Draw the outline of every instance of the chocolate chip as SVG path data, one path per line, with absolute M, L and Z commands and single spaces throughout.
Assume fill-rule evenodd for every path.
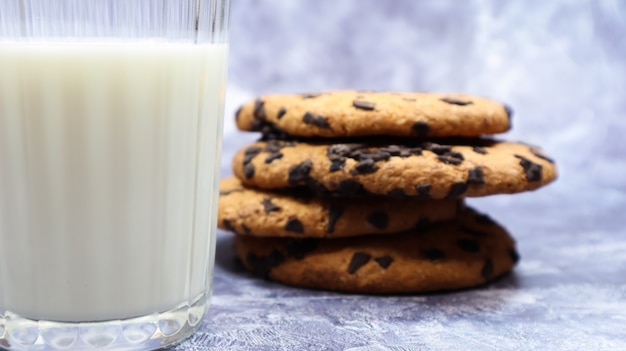
M 329 206 L 328 213 L 328 222 L 326 230 L 327 233 L 333 233 L 335 228 L 335 225 L 340 216 L 343 214 L 343 208 L 337 205 L 332 204 Z
M 451 156 L 447 155 L 443 155 L 441 156 L 437 156 L 437 159 L 442 162 L 448 164 L 455 165 L 459 165 L 461 164 L 463 160 L 461 159 L 455 158 Z
M 451 151 L 448 155 L 453 158 L 455 158 L 461 160 L 461 161 L 464 160 L 464 157 L 462 153 L 454 151 Z
M 414 123 L 412 127 L 413 131 L 417 134 L 418 137 L 426 137 L 429 133 L 429 127 L 428 123 L 420 121 Z
M 380 211 L 382 212 L 377 212 L 370 214 L 367 218 L 367 220 L 370 224 L 379 229 L 384 229 L 386 228 L 388 224 L 389 218 L 387 213 Z
M 249 163 L 245 165 L 243 169 L 245 178 L 248 179 L 249 179 L 253 177 L 255 172 L 255 168 L 253 164 L 251 163 Z
M 226 219 L 223 219 L 222 224 L 223 222 L 223 225 L 227 230 L 232 232 L 236 232 L 236 231 L 230 220 Z
M 298 219 L 293 216 L 289 216 L 285 226 L 285 230 L 288 231 L 297 233 L 302 234 L 304 231 L 303 224 Z
M 411 154 L 409 155 L 414 155 L 418 156 L 422 155 L 422 149 L 418 147 L 413 147 L 415 148 L 410 148 L 405 151 L 407 151 Z M 402 152 L 400 156 L 403 156 Z M 409 156 L 408 154 L 407 157 Z
M 493 263 L 491 259 L 487 259 L 484 264 L 482 269 L 481 270 L 481 274 L 484 279 L 487 280 L 491 279 L 493 275 L 494 271 Z
M 476 153 L 484 155 L 488 153 L 486 149 L 482 147 L 477 146 L 473 146 L 472 149 Z
M 388 197 L 396 199 L 402 199 L 407 198 L 407 196 L 404 191 L 404 190 L 397 188 L 399 189 L 394 189 L 389 191 L 387 194 Z
M 420 184 L 416 186 L 417 193 L 417 198 L 421 200 L 426 200 L 431 198 L 429 193 L 431 189 L 431 185 L 429 184 Z
M 369 111 L 373 111 L 375 108 L 375 103 L 364 101 L 358 100 L 354 100 L 353 102 L 353 106 L 358 109 Z
M 445 198 L 447 199 L 451 199 L 459 197 L 461 195 L 466 192 L 468 188 L 468 184 L 465 182 L 458 182 L 453 184 L 449 192 L 446 196 Z
M 467 184 L 474 184 L 481 185 L 485 184 L 484 176 L 482 170 L 481 166 L 476 166 L 476 167 L 470 170 L 468 174 Z
M 259 129 L 252 129 L 255 130 L 260 130 L 262 134 L 261 139 L 262 141 L 281 140 L 288 140 L 293 138 L 291 136 L 272 125 L 267 123 L 263 123 Z M 259 121 L 255 120 L 253 121 Z
M 251 121 L 250 126 L 251 130 L 254 131 L 261 131 L 264 126 L 266 125 L 263 121 L 255 119 Z
M 367 159 L 360 161 L 350 173 L 353 175 L 362 174 L 368 174 L 375 173 L 379 168 L 375 163 L 373 159 Z
M 282 158 L 284 155 L 280 152 L 276 152 L 271 154 L 265 159 L 265 163 L 268 164 L 275 160 Z
M 246 260 L 248 264 L 252 267 L 253 272 L 259 275 L 267 278 L 273 268 L 283 263 L 285 259 L 283 255 L 279 251 L 275 250 L 272 253 L 266 256 L 258 256 L 253 253 L 248 253 Z
M 403 148 L 397 145 L 387 145 L 389 146 L 381 147 L 380 150 L 385 152 L 389 154 L 391 156 L 400 156 L 403 150 Z
M 520 160 L 520 164 L 525 171 L 526 179 L 529 181 L 540 181 L 542 177 L 542 166 L 533 162 L 526 158 L 522 156 L 518 155 L 513 155 Z
M 331 160 L 331 164 L 329 168 L 329 171 L 332 172 L 338 171 L 343 169 L 345 165 L 346 159 L 344 158 L 339 158 Z
M 472 102 L 470 101 L 466 101 L 449 97 L 443 97 L 445 98 L 441 98 L 440 100 L 446 103 L 455 105 L 464 106 L 472 104 Z
M 467 227 L 460 227 L 459 230 L 471 235 L 478 237 L 482 237 L 490 235 L 488 233 L 484 232 L 474 229 Z
M 295 184 L 307 178 L 313 166 L 312 161 L 308 159 L 297 165 L 290 168 L 288 175 L 288 180 L 289 184 Z
M 513 116 L 514 111 L 513 110 L 511 107 L 505 104 L 503 106 L 507 115 L 507 117 L 509 121 L 510 122 Z
M 514 264 L 516 264 L 518 263 L 520 259 L 520 255 L 519 254 L 515 248 L 510 248 L 509 251 L 509 256 L 511 260 Z
M 366 253 L 357 251 L 358 252 L 355 252 L 349 264 L 348 269 L 348 273 L 350 274 L 354 274 L 359 269 L 363 266 L 368 263 L 372 256 Z
M 324 116 L 320 115 L 315 115 L 310 112 L 306 112 L 303 117 L 303 122 L 306 124 L 313 125 L 319 128 L 327 129 L 331 128 L 327 120 Z
M 302 98 L 305 99 L 310 99 L 318 97 L 323 94 L 319 93 L 304 93 L 306 94 L 302 94 Z
M 464 159 L 464 157 L 460 152 L 448 151 L 446 153 L 437 157 L 438 160 L 447 164 L 458 165 L 460 165 Z M 443 152 L 441 151 L 445 148 L 441 147 L 435 150 L 438 150 L 435 153 Z
M 251 162 L 253 158 L 263 151 L 263 148 L 257 146 L 253 146 L 248 148 L 244 151 L 244 155 L 243 164 L 245 165 Z
M 441 145 L 433 143 L 430 143 L 426 145 L 428 150 L 438 155 L 445 155 L 451 152 L 452 152 L 452 150 L 451 146 L 445 145 Z
M 243 189 L 230 189 L 226 190 L 220 190 L 219 194 L 221 195 L 219 196 L 225 196 L 229 195 L 233 193 L 239 192 L 243 192 L 245 190 Z
M 281 141 L 277 140 L 269 140 L 271 141 L 267 141 L 265 146 L 264 151 L 272 153 L 274 153 L 281 152 L 279 151 L 283 148 L 283 144 Z
M 312 191 L 315 196 L 320 197 L 326 197 L 330 195 L 330 193 L 326 187 L 316 180 L 310 177 L 303 180 L 307 188 Z
M 475 253 L 480 251 L 480 245 L 478 241 L 474 239 L 466 238 L 462 238 L 457 241 L 457 243 L 458 247 L 462 250 L 468 252 Z
M 374 259 L 375 262 L 379 264 L 379 266 L 383 268 L 383 269 L 387 269 L 392 263 L 393 262 L 393 258 L 390 256 L 386 255 L 384 256 L 378 257 Z
M 317 248 L 317 240 L 310 238 L 304 239 L 294 239 L 287 242 L 286 249 L 288 255 L 297 259 L 301 259 L 305 257 L 309 253 L 313 251 Z
M 462 199 L 458 199 L 456 202 L 456 209 L 455 207 L 456 215 L 458 216 L 462 214 L 465 210 L 466 209 L 465 204 L 465 203 Z
M 267 117 L 264 107 L 265 102 L 259 99 L 258 98 L 255 102 L 253 113 L 254 118 L 263 121 L 265 121 Z
M 430 261 L 438 261 L 444 259 L 445 255 L 445 254 L 442 250 L 438 249 L 424 249 L 420 251 L 420 254 L 425 258 Z
M 477 214 L 475 217 L 475 221 L 480 224 L 488 225 L 492 225 L 495 224 L 495 221 L 485 214 Z
M 276 205 L 277 204 L 272 203 L 272 199 L 269 197 L 265 197 L 261 202 L 264 208 L 265 213 L 270 214 L 268 213 L 280 211 L 281 209 L 282 208 Z
M 430 225 L 431 220 L 427 217 L 421 217 L 417 222 L 413 228 L 417 231 L 420 232 L 426 230 Z
M 367 193 L 362 184 L 354 180 L 349 179 L 345 179 L 340 181 L 335 190 L 338 195 L 348 197 L 362 195 Z
M 241 226 L 243 230 L 246 235 L 251 235 L 251 230 L 247 225 L 243 224 L 241 224 Z
M 331 159 L 335 158 L 346 157 L 352 150 L 352 149 L 349 145 L 343 144 L 335 144 L 330 146 L 329 146 L 327 150 L 327 156 Z
M 365 152 L 361 153 L 360 158 L 361 159 L 371 159 L 376 162 L 389 160 L 391 156 L 391 154 L 385 151 L 379 149 L 379 150 L 374 151 L 370 152 Z
M 539 150 L 537 148 L 531 147 L 529 149 L 532 154 L 537 157 L 550 163 L 554 164 L 554 160 L 550 158 L 544 154 Z
M 278 110 L 277 114 L 277 118 L 278 120 L 282 119 L 282 118 L 286 113 L 287 112 L 286 108 L 282 107 Z
M 237 122 L 238 121 L 242 110 L 243 108 L 243 106 L 240 106 L 237 110 L 235 114 L 235 118 Z

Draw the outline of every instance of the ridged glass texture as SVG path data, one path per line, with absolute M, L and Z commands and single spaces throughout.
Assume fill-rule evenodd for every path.
M 210 300 L 215 244 L 216 210 L 228 48 L 229 0 L 2 0 L 0 10 L 0 348 L 12 350 L 153 350 L 181 341 L 199 327 Z

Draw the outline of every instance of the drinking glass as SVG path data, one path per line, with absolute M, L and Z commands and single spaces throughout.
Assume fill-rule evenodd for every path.
M 229 0 L 1 0 L 0 5 L 0 347 L 10 350 L 87 350 L 91 349 L 150 350 L 171 345 L 192 334 L 200 326 L 210 299 L 215 246 L 216 210 L 227 64 Z

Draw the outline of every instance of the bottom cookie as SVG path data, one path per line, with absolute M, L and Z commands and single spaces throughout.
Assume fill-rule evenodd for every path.
M 237 235 L 234 240 L 235 253 L 247 269 L 261 276 L 290 285 L 310 288 L 363 293 L 415 293 L 459 289 L 483 285 L 510 271 L 519 258 L 514 241 L 506 230 L 486 216 L 468 209 L 455 220 L 434 225 L 426 230 L 406 232 L 393 235 L 378 235 L 340 239 L 312 239 L 266 238 Z

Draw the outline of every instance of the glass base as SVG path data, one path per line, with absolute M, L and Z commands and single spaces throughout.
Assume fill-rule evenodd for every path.
M 139 351 L 154 350 L 170 346 L 180 342 L 195 332 L 200 326 L 209 302 L 206 294 L 202 294 L 188 303 L 184 303 L 168 311 L 129 319 L 82 323 L 75 323 L 57 322 L 27 319 L 6 310 L 0 317 L 0 349 L 9 350 L 96 350 Z

